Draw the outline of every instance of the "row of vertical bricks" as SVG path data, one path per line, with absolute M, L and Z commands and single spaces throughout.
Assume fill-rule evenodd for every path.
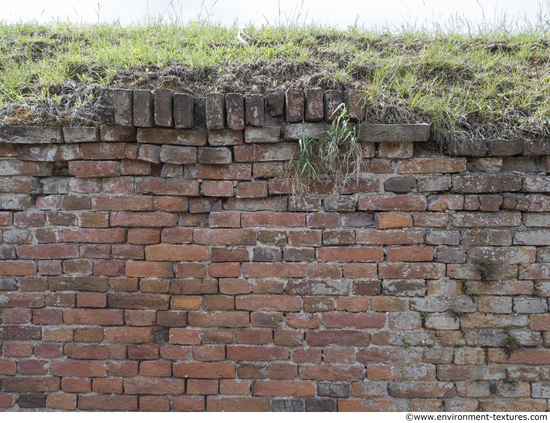
M 360 91 L 291 89 L 284 93 L 261 94 L 210 93 L 203 96 L 160 90 L 106 90 L 102 96 L 98 127 L 0 127 L 0 408 L 8 410 L 213 411 L 548 411 L 550 394 L 550 139 L 489 140 L 448 144 L 436 152 L 423 147 L 430 136 L 428 124 L 369 124 Z M 309 183 L 305 194 L 295 195 L 287 170 L 303 133 L 314 138 L 327 129 L 343 104 L 357 129 L 367 170 L 336 193 L 330 177 Z

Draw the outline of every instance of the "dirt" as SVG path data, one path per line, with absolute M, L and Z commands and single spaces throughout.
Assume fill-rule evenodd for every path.
M 158 69 L 151 65 L 146 65 L 120 72 L 113 81 L 113 87 L 139 88 L 152 89 L 159 87 L 172 89 L 181 92 L 187 92 L 198 95 L 214 91 L 226 93 L 232 92 L 245 93 L 268 93 L 277 91 L 281 92 L 291 87 L 305 88 L 310 87 L 339 88 L 326 80 L 326 62 L 322 63 L 315 61 L 296 63 L 282 60 L 258 61 L 245 64 L 224 64 L 218 68 L 200 69 L 191 69 L 187 66 L 177 65 Z

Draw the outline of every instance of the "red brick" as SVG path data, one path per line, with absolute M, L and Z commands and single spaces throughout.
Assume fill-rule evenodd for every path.
M 224 278 L 239 277 L 241 272 L 240 267 L 240 263 L 213 263 L 208 266 L 208 276 L 216 278 Z
M 19 213 L 14 213 L 14 225 L 18 227 L 40 227 L 45 226 L 45 212 L 21 212 Z
M 65 229 L 63 232 L 63 241 L 77 243 L 96 243 L 101 244 L 120 243 L 125 241 L 125 230 L 121 229 L 85 229 L 75 230 Z
M 36 267 L 35 263 L 26 261 L 0 261 L 0 275 L 5 276 L 31 276 L 36 274 Z M 24 257 L 18 256 L 22 259 Z
M 447 225 L 450 216 L 446 213 L 421 213 L 415 216 L 414 221 L 415 226 L 422 227 L 430 227 L 445 228 Z
M 229 181 L 202 181 L 201 186 L 200 195 L 208 197 L 232 197 L 234 194 L 233 182 Z
M 256 396 L 281 397 L 287 397 L 302 398 L 315 396 L 315 386 L 312 382 L 302 381 L 280 381 L 273 380 L 269 381 L 254 381 L 252 394 Z
M 46 401 L 46 407 L 49 409 L 72 410 L 76 410 L 76 396 L 71 394 L 48 394 Z
M 209 215 L 208 227 L 213 228 L 240 228 L 240 223 L 241 215 L 237 212 L 211 212 Z
M 193 354 L 193 358 L 198 361 L 221 361 L 225 359 L 225 347 L 220 345 L 221 346 L 205 346 L 199 347 L 197 346 L 192 349 Z
M 204 411 L 206 406 L 205 399 L 202 397 L 189 397 L 187 396 L 183 397 L 174 397 L 173 402 L 173 411 L 185 412 L 196 411 Z
M 121 395 L 117 396 L 107 395 L 94 395 L 92 396 L 79 396 L 78 403 L 78 409 L 82 410 L 99 411 L 134 411 L 138 409 L 138 397 L 130 395 Z
M 207 245 L 256 245 L 256 231 L 249 229 L 196 229 L 194 232 L 194 242 L 198 244 Z
M 157 377 L 170 377 L 172 372 L 171 370 L 172 364 L 168 361 L 143 361 L 140 365 L 140 376 Z
M 155 229 L 129 229 L 128 232 L 128 243 L 133 244 L 156 244 L 160 242 L 160 231 Z
M 150 246 L 145 247 L 146 259 L 152 261 L 203 261 L 208 260 L 208 248 L 203 246 L 189 245 L 191 246 L 158 245 Z
M 92 382 L 92 390 L 95 392 L 110 394 L 122 394 L 123 390 L 122 381 L 117 379 L 103 378 L 98 379 L 94 379 Z
M 433 261 L 433 247 L 396 247 L 392 248 L 387 248 L 387 261 L 404 261 L 408 262 L 417 261 L 427 261 L 425 262 Z
M 501 349 L 489 349 L 489 362 L 499 363 L 530 364 L 545 365 L 550 364 L 550 351 L 543 349 L 520 350 L 511 352 L 509 356 L 507 355 L 505 350 Z M 531 316 L 535 318 L 539 316 Z M 531 330 L 537 330 L 536 328 Z
M 289 327 L 294 328 L 310 329 L 314 329 L 318 328 L 320 324 L 320 320 L 319 316 L 312 315 L 306 314 L 286 314 L 286 322 Z
M 236 308 L 241 309 L 255 311 L 259 310 L 268 311 L 299 311 L 301 308 L 301 301 L 299 297 L 295 296 L 273 295 L 244 295 L 236 297 Z
M 166 262 L 139 262 L 129 261 L 126 265 L 126 275 L 132 277 L 151 277 L 168 278 L 173 277 L 172 263 Z
M 218 394 L 219 388 L 219 382 L 216 380 L 192 379 L 187 380 L 187 394 L 192 395 L 214 395 Z
M 244 329 L 236 331 L 236 339 L 238 344 L 268 344 L 272 341 L 273 335 L 271 330 L 265 329 Z
M 31 356 L 33 351 L 32 344 L 24 343 L 4 343 L 2 347 L 2 352 L 4 356 L 9 357 L 27 357 Z
M 220 384 L 219 389 L 221 395 L 237 395 L 242 396 L 249 392 L 250 388 L 249 381 L 245 380 L 220 380 Z
M 351 313 L 324 313 L 323 315 L 322 322 L 326 328 L 366 328 L 371 327 L 380 328 L 384 326 L 386 319 L 385 314 L 379 313 L 363 313 L 359 314 Z
M 267 192 L 267 184 L 264 182 L 243 182 L 237 185 L 236 198 L 262 198 L 267 197 L 268 193 Z
M 119 166 L 119 162 L 115 161 L 69 161 L 69 174 L 81 178 L 106 177 L 113 177 L 120 176 Z
M 230 180 L 251 180 L 251 164 L 241 164 L 233 163 L 231 164 L 198 164 L 195 166 L 196 178 L 201 179 Z
M 292 358 L 295 363 L 309 363 L 320 364 L 322 359 L 323 351 L 322 349 L 310 348 L 295 348 L 292 353 Z
M 172 296 L 170 300 L 170 306 L 172 309 L 183 310 L 198 310 L 201 308 L 202 300 L 200 296 L 193 296 L 185 295 L 183 296 Z
M 219 311 L 221 312 L 189 312 L 188 317 L 189 326 L 202 327 L 247 327 L 249 324 L 249 316 L 248 312 L 232 311 L 225 312 Z
M 411 195 L 401 195 L 386 194 L 382 195 L 377 195 L 363 196 L 359 198 L 358 206 L 358 210 L 377 211 L 423 211 L 427 209 L 427 201 L 425 196 L 409 194 Z
M 376 217 L 378 225 L 378 228 L 382 229 L 395 228 L 408 227 L 412 226 L 412 217 L 408 214 L 400 212 L 395 212 L 391 213 L 377 213 Z
M 154 178 L 144 178 L 136 182 L 136 193 L 160 195 L 189 196 L 196 196 L 199 192 L 199 185 L 197 181 L 178 179 Z
M 64 352 L 67 357 L 78 359 L 100 360 L 101 359 L 122 360 L 126 358 L 126 346 L 110 345 L 93 345 L 73 343 L 67 343 L 64 347 Z
M 246 346 L 231 346 L 227 346 L 227 357 L 229 360 L 242 361 L 263 361 L 284 360 L 288 359 L 290 353 L 288 349 L 283 347 Z
M 166 411 L 170 411 L 170 401 L 168 398 L 164 398 L 157 396 L 140 396 L 139 401 L 139 411 L 150 411 L 157 412 Z
M 63 320 L 65 324 L 74 324 L 97 325 L 119 325 L 123 324 L 123 312 L 118 310 L 81 310 L 65 310 L 63 313 Z
M 385 297 L 378 296 L 371 298 L 371 309 L 374 311 L 387 311 L 392 312 L 405 311 L 407 306 L 406 300 L 401 298 Z
M 362 412 L 366 411 L 375 412 L 402 411 L 400 412 L 408 411 L 406 404 L 400 401 L 391 399 L 378 399 L 366 400 L 344 399 L 338 399 L 338 410 L 345 412 Z
M 109 277 L 118 276 L 124 276 L 124 262 L 117 260 L 105 260 L 99 261 L 94 263 L 94 275 L 99 276 L 111 276 Z
M 73 274 L 86 275 L 91 275 L 92 271 L 92 264 L 91 260 L 81 259 L 77 259 L 73 260 L 67 260 L 63 261 L 63 273 L 67 275 Z
M 202 379 L 221 379 L 219 378 L 231 379 L 235 378 L 235 364 L 226 362 L 214 363 L 191 362 L 189 363 L 175 363 L 173 366 L 173 372 L 175 377 Z
M 326 346 L 331 344 L 357 346 L 365 346 L 369 345 L 370 335 L 364 331 L 348 330 L 323 330 L 319 331 L 311 331 L 306 333 L 306 341 L 309 345 L 316 346 Z
M 86 378 L 70 378 L 64 377 L 61 382 L 61 387 L 63 391 L 67 392 L 82 393 L 91 391 L 91 380 Z
M 4 309 L 2 312 L 2 322 L 5 324 L 13 324 L 30 323 L 31 317 L 31 313 L 32 313 L 30 309 L 23 309 L 16 308 L 12 309 Z
M 188 200 L 187 198 L 167 197 L 155 197 L 153 201 L 154 203 L 154 209 L 157 210 L 169 212 L 185 212 L 189 210 Z
M 0 375 L 15 375 L 16 373 L 16 364 L 17 362 L 13 360 L 0 359 Z
M 55 376 L 70 377 L 102 377 L 107 375 L 107 371 L 104 363 L 99 361 L 75 360 L 65 360 L 61 361 L 53 361 L 50 366 L 50 373 Z
M 211 256 L 210 258 L 212 262 L 228 262 L 237 261 L 235 262 L 249 261 L 249 253 L 246 247 L 211 247 Z
M 169 227 L 174 226 L 177 222 L 177 215 L 168 213 L 158 212 L 151 213 L 145 212 L 127 213 L 122 212 L 118 213 L 112 213 L 110 222 L 111 226 L 141 227 Z
M 241 220 L 241 227 L 286 227 L 305 226 L 306 217 L 305 213 L 242 213 Z
M 210 398 L 207 405 L 207 411 L 216 412 L 264 412 L 270 410 L 269 399 L 267 398 L 245 398 Z
M 105 329 L 105 337 L 108 342 L 113 343 L 135 343 L 133 344 L 147 343 L 151 342 L 153 337 L 152 331 L 150 327 L 109 327 Z
M 245 277 L 255 278 L 268 277 L 295 278 L 304 278 L 306 275 L 306 264 L 292 263 L 243 263 L 242 266 L 243 273 Z
M 202 263 L 177 263 L 176 277 L 181 278 L 205 278 L 207 273 L 206 269 L 206 265 Z
M 416 159 L 402 160 L 398 161 L 397 172 L 400 173 L 422 174 L 437 173 L 458 173 L 466 170 L 466 166 L 467 158 L 414 158 Z
M 383 279 L 441 279 L 445 274 L 445 265 L 437 263 L 417 263 L 413 264 L 403 263 L 381 263 L 379 266 L 379 277 Z
M 320 261 L 363 261 L 361 262 L 370 261 L 383 261 L 383 249 L 376 247 L 326 247 L 326 248 L 317 248 L 317 259 Z
M 302 379 L 311 380 L 343 381 L 358 381 L 363 379 L 363 367 L 357 366 L 352 366 L 347 368 L 343 368 L 339 366 L 327 365 L 314 366 L 308 365 L 302 365 L 300 368 L 300 374 Z
M 307 228 L 335 228 L 339 226 L 340 222 L 340 217 L 338 213 L 315 213 L 307 215 Z
M 111 362 L 108 364 L 109 368 L 109 375 L 119 377 L 134 377 L 138 375 L 138 366 L 136 362 L 124 362 L 119 364 Z
M 33 311 L 33 324 L 38 325 L 58 325 L 63 323 L 62 314 L 62 310 L 44 309 L 37 309 Z
M 193 229 L 189 228 L 164 228 L 161 233 L 161 237 L 163 242 L 167 243 L 188 244 L 192 242 L 193 238 Z
M 67 244 L 41 244 L 43 245 L 25 246 L 21 246 L 17 247 L 18 257 L 24 259 L 60 259 L 75 258 L 79 256 L 77 245 Z M 12 262 L 3 262 L 4 266 Z M 0 274 L 3 272 L 0 266 Z M 31 274 L 29 273 L 25 273 L 22 275 Z M 24 265 L 28 263 L 20 263 Z M 16 275 L 20 275 L 20 273 L 16 273 Z
M 201 345 L 201 334 L 199 330 L 183 329 L 175 328 L 171 328 L 169 332 L 169 340 L 171 344 L 196 345 Z
M 185 361 L 189 356 L 190 348 L 186 347 L 182 347 L 173 345 L 162 345 L 160 349 L 160 356 L 165 359 L 170 360 L 180 360 Z
M 356 230 L 356 241 L 363 244 L 376 245 L 386 244 L 387 245 L 398 244 L 402 245 L 407 244 L 419 244 L 424 242 L 424 235 L 422 231 L 378 230 Z
M 92 210 L 107 211 L 121 211 L 125 210 L 132 211 L 147 211 L 153 209 L 152 201 L 152 197 L 148 196 L 100 196 L 92 198 Z

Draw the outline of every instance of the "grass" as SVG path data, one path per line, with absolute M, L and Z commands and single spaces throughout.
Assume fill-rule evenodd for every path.
M 512 31 L 505 25 L 472 29 L 462 22 L 462 30 L 440 28 L 433 30 L 406 28 L 393 32 L 385 30 L 368 31 L 356 26 L 341 31 L 319 26 L 291 25 L 247 27 L 248 45 L 237 40 L 239 29 L 206 22 L 191 22 L 186 24 L 154 22 L 124 28 L 116 24 L 78 25 L 59 23 L 44 25 L 25 23 L 10 25 L 0 23 L 0 111 L 4 124 L 88 124 L 94 121 L 98 90 L 103 87 L 153 88 L 162 86 L 198 94 L 214 90 L 223 92 L 255 90 L 266 92 L 285 89 L 292 85 L 332 88 L 351 87 L 363 90 L 367 107 L 367 119 L 374 123 L 404 123 L 429 122 L 436 141 L 526 137 L 542 137 L 550 135 L 550 48 L 549 43 L 550 25 L 542 18 L 538 24 L 527 24 Z
M 330 180 L 333 185 L 333 193 L 342 194 L 353 182 L 358 180 L 361 173 L 366 167 L 363 160 L 363 150 L 361 144 L 357 139 L 356 127 L 351 124 L 345 105 L 340 105 L 333 114 L 334 119 L 330 127 L 315 139 L 302 135 L 299 140 L 299 147 L 297 156 L 291 160 L 289 168 L 291 181 L 293 181 L 293 193 L 308 193 L 311 188 L 311 183 L 320 182 L 322 178 Z

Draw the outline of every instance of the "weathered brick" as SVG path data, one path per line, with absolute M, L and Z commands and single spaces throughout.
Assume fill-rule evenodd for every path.
M 211 363 L 194 362 L 190 363 L 177 363 L 173 365 L 173 372 L 175 377 L 181 377 L 199 379 L 221 379 L 219 378 L 230 379 L 235 378 L 235 364 L 227 362 Z
M 418 195 L 396 195 L 386 194 L 384 195 L 377 195 L 363 196 L 359 198 L 358 206 L 358 210 L 375 211 L 422 211 L 427 209 L 427 202 L 426 197 Z

